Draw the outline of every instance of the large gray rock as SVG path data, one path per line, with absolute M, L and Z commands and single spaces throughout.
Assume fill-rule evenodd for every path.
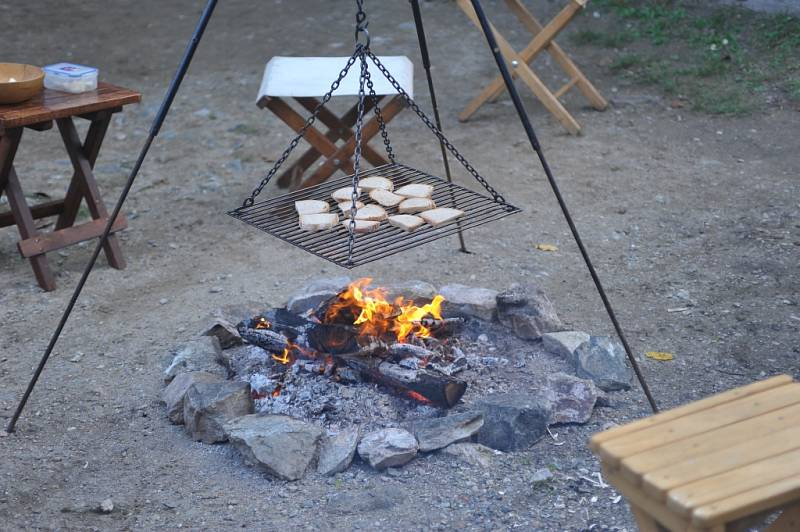
M 323 432 L 322 428 L 291 417 L 279 415 L 262 415 L 254 414 L 233 419 L 224 426 L 230 441 L 237 449 L 249 465 L 260 467 L 272 475 L 285 480 L 296 480 L 302 478 L 316 455 L 317 447 Z
M 214 322 L 203 334 L 205 336 L 212 336 L 217 338 L 222 349 L 227 349 L 233 346 L 244 343 L 238 331 L 234 325 L 227 320 L 218 317 Z
M 418 449 L 418 442 L 411 433 L 403 429 L 395 428 L 386 428 L 368 434 L 363 437 L 357 448 L 359 456 L 376 469 L 382 469 L 401 466 L 409 462 L 416 456 Z
M 246 376 L 262 368 L 270 363 L 271 356 L 263 349 L 257 346 L 248 344 L 244 344 L 221 351 L 218 358 L 219 362 L 228 370 L 229 375 Z
M 171 422 L 175 424 L 183 424 L 184 400 L 186 394 L 188 390 L 193 384 L 205 382 L 218 382 L 222 380 L 220 376 L 208 372 L 198 371 L 198 372 L 179 373 L 166 387 L 162 392 L 161 397 L 162 401 L 166 406 L 167 415 Z
M 436 289 L 432 284 L 422 281 L 414 280 L 408 281 L 399 281 L 378 285 L 386 291 L 385 298 L 389 301 L 393 301 L 398 297 L 402 297 L 407 300 L 411 300 L 416 304 L 420 306 L 429 303 L 437 293 Z
M 217 374 L 224 377 L 226 371 L 216 362 L 221 349 L 219 342 L 216 337 L 204 336 L 180 345 L 172 351 L 173 358 L 170 364 L 164 371 L 164 380 L 167 384 L 179 373 L 202 371 Z
M 454 443 L 444 448 L 442 452 L 458 459 L 471 465 L 479 466 L 489 468 L 492 464 L 492 458 L 497 454 L 503 454 L 498 451 L 492 449 L 481 444 L 464 442 L 462 443 Z
M 591 336 L 589 341 L 582 344 L 576 349 L 575 354 L 576 375 L 582 378 L 591 379 L 600 389 L 607 391 L 630 390 L 631 372 L 626 363 L 626 355 L 622 346 L 608 337 Z
M 352 427 L 335 434 L 330 435 L 322 441 L 317 468 L 317 472 L 322 475 L 332 475 L 346 470 L 350 465 L 354 456 L 360 436 L 360 429 L 357 427 Z
M 598 397 L 598 391 L 592 380 L 586 380 L 563 373 L 556 373 L 547 376 L 547 385 L 543 395 L 551 402 L 550 424 L 563 423 L 585 423 L 590 419 Z
M 546 433 L 550 415 L 550 403 L 544 397 L 517 393 L 491 395 L 477 403 L 475 409 L 484 413 L 484 424 L 478 433 L 477 442 L 492 448 L 503 451 L 523 450 L 529 448 Z
M 308 283 L 294 292 L 292 296 L 290 297 L 286 307 L 290 311 L 297 314 L 301 314 L 309 310 L 317 308 L 320 304 L 332 298 L 347 287 L 352 282 L 349 277 L 344 276 L 340 277 L 324 279 L 316 279 Z
M 439 292 L 445 299 L 443 306 L 444 313 L 448 316 L 458 316 L 475 317 L 486 320 L 492 320 L 497 306 L 496 298 L 498 291 L 484 288 L 471 287 L 459 284 L 449 284 L 440 288 Z
M 571 363 L 574 363 L 575 357 L 575 351 L 582 343 L 590 341 L 590 335 L 584 332 L 578 331 L 561 331 L 557 332 L 546 333 L 542 335 L 543 348 L 550 353 L 560 356 Z
M 466 441 L 480 430 L 483 425 L 483 414 L 479 412 L 468 412 L 459 414 L 453 414 L 444 417 L 420 420 L 416 421 L 410 425 L 410 430 L 417 439 L 420 451 L 427 452 L 443 448 L 455 442 Z
M 499 322 L 512 330 L 519 338 L 527 340 L 536 340 L 546 333 L 560 330 L 564 327 L 557 314 L 553 305 L 541 289 L 534 286 L 527 286 L 513 285 L 509 289 L 497 295 L 497 316 Z
M 189 387 L 184 399 L 184 421 L 187 431 L 193 439 L 207 443 L 224 442 L 227 438 L 224 428 L 225 423 L 235 418 L 251 413 L 254 409 L 250 393 L 250 387 L 248 383 L 236 381 L 223 381 L 221 382 L 210 382 L 196 383 Z

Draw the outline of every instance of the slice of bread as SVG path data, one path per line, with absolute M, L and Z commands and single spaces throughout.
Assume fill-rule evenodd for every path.
M 299 224 L 301 229 L 305 231 L 312 232 L 330 229 L 336 226 L 339 219 L 338 215 L 334 213 L 318 213 L 314 214 L 302 214 L 299 218 Z
M 352 200 L 349 200 L 338 203 L 338 207 L 342 212 L 345 218 L 349 218 L 351 213 Z M 360 201 L 356 201 L 356 209 L 360 209 L 364 207 L 364 203 Z
M 372 204 L 368 204 L 357 210 L 356 217 L 357 220 L 367 220 L 378 221 L 385 220 L 388 216 L 384 208 L 378 205 Z
M 330 209 L 328 202 L 319 200 L 301 200 L 295 202 L 295 208 L 298 214 L 308 214 L 327 213 Z
M 391 207 L 396 206 L 406 198 L 403 197 L 387 190 L 379 189 L 375 189 L 369 192 L 369 197 L 379 204 L 385 207 Z
M 437 227 L 452 221 L 464 215 L 464 211 L 458 209 L 443 207 L 445 208 L 437 208 L 419 213 L 419 216 L 432 226 Z
M 348 187 L 345 187 L 335 190 L 331 195 L 334 200 L 338 202 L 348 201 L 352 199 L 352 194 L 353 190 L 352 186 Z M 360 186 L 357 190 L 357 194 L 359 195 L 361 194 L 361 190 Z
M 427 198 L 431 198 L 434 188 L 432 185 L 424 184 L 410 184 L 401 187 L 393 192 L 404 197 Z
M 393 182 L 388 178 L 380 176 L 369 176 L 371 177 L 366 177 L 359 180 L 359 187 L 363 189 L 364 191 L 369 192 L 373 190 L 381 190 L 392 191 L 394 188 Z
M 403 214 L 399 215 L 393 215 L 388 218 L 388 223 L 393 226 L 401 229 L 407 232 L 411 232 L 423 225 L 426 222 L 418 216 Z
M 398 207 L 399 213 L 414 213 L 431 210 L 436 208 L 435 204 L 432 200 L 425 198 L 408 198 L 400 203 Z
M 354 232 L 362 234 L 365 233 L 370 233 L 378 230 L 380 226 L 380 221 L 365 220 L 361 220 L 357 219 L 354 221 L 356 222 Z M 350 226 L 350 220 L 342 220 L 342 224 L 349 233 Z

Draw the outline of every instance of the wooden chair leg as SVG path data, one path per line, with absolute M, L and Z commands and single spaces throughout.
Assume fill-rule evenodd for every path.
M 665 532 L 668 530 L 663 527 L 651 516 L 639 507 L 630 503 L 630 507 L 638 526 L 640 532 Z
M 516 70 L 518 75 L 542 103 L 570 133 L 575 135 L 579 134 L 581 129 L 578 123 L 555 97 L 521 57 L 514 50 L 505 38 L 491 24 L 491 29 L 495 36 L 503 56 L 509 65 L 517 64 L 511 70 Z M 457 0 L 458 4 L 469 17 L 475 25 L 479 26 L 479 22 L 473 9 L 467 0 Z
M 596 110 L 604 110 L 607 106 L 607 102 L 604 98 L 572 60 L 555 41 L 551 40 L 545 48 L 569 78 L 577 80 L 575 84 L 584 96 Z M 524 6 L 520 0 L 506 0 L 507 5 L 520 21 L 534 36 L 541 32 L 544 28 L 528 9 Z M 523 53 L 523 59 L 527 55 Z M 528 60 L 529 64 L 533 57 Z
M 82 150 L 86 157 L 91 168 L 93 169 L 101 147 L 104 138 L 111 120 L 111 113 L 106 112 L 101 116 L 91 122 L 90 126 L 82 146 Z M 81 184 L 81 179 L 76 171 L 73 173 L 64 202 L 64 209 L 58 218 L 55 227 L 56 231 L 73 225 L 77 216 L 83 196 Z
M 337 170 L 336 160 L 340 160 L 351 157 L 355 150 L 355 137 L 353 136 L 343 145 L 319 168 L 307 179 L 302 182 L 299 188 L 303 188 L 321 183 L 330 177 Z M 393 98 L 387 105 L 383 107 L 382 112 L 385 121 L 390 121 L 404 108 L 405 104 L 402 98 L 398 95 Z M 373 137 L 379 132 L 378 120 L 374 117 L 362 126 L 362 147 Z
M 108 219 L 108 213 L 99 191 L 88 155 L 83 148 L 72 118 L 62 118 L 56 120 L 58 128 L 74 169 L 83 197 L 86 201 L 87 206 L 93 219 Z M 104 245 L 104 251 L 110 266 L 116 269 L 124 269 L 126 265 L 121 250 L 118 237 L 112 233 Z M 75 201 L 74 197 L 64 201 Z M 97 141 L 102 143 L 102 138 Z M 111 118 L 106 116 L 105 120 Z
M 352 110 L 345 114 L 341 119 L 324 107 L 319 114 L 319 119 L 332 131 L 336 132 L 337 137 L 334 141 L 340 139 L 346 140 L 355 134 L 351 127 L 354 126 L 357 116 L 357 105 L 355 105 Z M 387 165 L 389 161 L 369 145 L 366 144 L 362 146 L 362 155 L 368 162 L 374 166 Z M 314 98 L 296 98 L 306 109 L 312 112 L 318 102 L 319 101 Z M 375 102 L 368 98 L 365 100 L 364 115 L 367 116 L 375 108 Z M 380 104 L 380 102 L 385 96 L 377 96 L 377 103 Z

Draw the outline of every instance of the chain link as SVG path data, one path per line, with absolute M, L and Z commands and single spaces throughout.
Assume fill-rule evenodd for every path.
M 495 201 L 510 207 L 502 195 L 495 190 L 474 168 L 458 151 L 430 119 L 419 107 L 381 62 L 368 48 L 365 53 L 372 61 L 391 84 L 398 93 L 403 97 L 407 104 L 462 165 L 492 196 Z
M 396 158 L 390 142 L 384 119 L 379 105 L 378 100 L 369 71 L 367 71 L 367 78 L 366 82 L 371 100 L 373 103 L 374 113 L 376 117 L 387 155 L 392 164 L 396 164 Z
M 253 205 L 256 197 L 261 193 L 263 189 L 270 181 L 298 144 L 301 138 L 303 138 L 306 132 L 315 122 L 320 112 L 328 102 L 359 56 L 363 54 L 362 48 L 359 44 L 345 66 L 340 72 L 338 78 L 333 82 L 329 91 L 325 94 L 320 102 L 315 108 L 299 132 L 292 140 L 289 145 L 275 163 L 271 169 L 256 188 L 252 192 L 250 196 L 244 201 L 242 207 L 245 208 Z
M 359 54 L 360 66 L 360 72 L 357 111 L 357 120 L 355 126 L 355 148 L 353 158 L 353 162 L 354 172 L 352 178 L 352 186 L 349 229 L 348 240 L 348 264 L 352 264 L 352 257 L 354 249 L 357 208 L 357 202 L 359 195 L 359 190 L 358 186 L 359 180 L 361 153 L 362 131 L 365 101 L 365 84 L 368 75 L 366 53 L 365 49 L 362 47 Z

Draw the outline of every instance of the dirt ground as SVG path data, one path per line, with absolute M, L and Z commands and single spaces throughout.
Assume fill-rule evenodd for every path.
M 0 529 L 320 529 L 633 530 L 631 514 L 613 491 L 579 479 L 599 470 L 585 443 L 593 431 L 649 413 L 641 390 L 612 395 L 612 407 L 598 410 L 588 425 L 558 428 L 561 447 L 544 440 L 528 451 L 502 457 L 491 470 L 462 467 L 437 454 L 415 461 L 395 476 L 376 474 L 361 465 L 335 479 L 309 478 L 289 485 L 247 468 L 228 447 L 191 443 L 180 428 L 170 425 L 158 400 L 167 349 L 197 334 L 215 308 L 230 303 L 282 304 L 292 290 L 310 278 L 343 274 L 338 268 L 247 227 L 223 214 L 243 200 L 289 141 L 289 129 L 253 104 L 265 62 L 272 55 L 348 55 L 352 46 L 353 2 L 308 0 L 264 2 L 221 1 L 172 110 L 125 208 L 131 224 L 122 236 L 128 268 L 118 272 L 99 262 L 14 435 L 0 434 Z M 528 93 L 524 99 L 572 212 L 635 351 L 672 351 L 673 362 L 641 361 L 659 405 L 666 408 L 777 373 L 800 375 L 800 279 L 797 271 L 800 260 L 800 131 L 797 110 L 776 108 L 743 118 L 715 118 L 673 108 L 661 96 L 604 74 L 615 52 L 584 47 L 574 57 L 612 104 L 602 113 L 587 108 L 577 92 L 564 100 L 584 128 L 583 136 L 568 136 Z M 469 123 L 459 124 L 456 115 L 496 71 L 483 39 L 451 2 L 438 0 L 423 4 L 445 127 L 454 144 L 524 213 L 466 233 L 470 255 L 458 253 L 454 237 L 354 271 L 354 276 L 464 283 L 503 289 L 513 282 L 535 282 L 547 292 L 565 323 L 596 334 L 613 332 L 567 227 L 507 98 L 485 107 Z M 45 64 L 63 60 L 99 66 L 102 79 L 141 90 L 145 99 L 115 117 L 96 169 L 108 202 L 119 192 L 202 6 L 199 1 L 146 2 L 67 1 L 0 2 L 3 19 L 13 19 L 14 37 L 0 40 L 1 60 Z M 74 246 L 50 256 L 60 285 L 54 293 L 42 293 L 16 248 L 17 232 L 11 228 L 0 231 L 0 419 L 6 424 L 90 254 L 89 245 Z M 27 194 L 62 195 L 69 178 L 69 163 L 56 134 L 25 131 L 16 166 Z M 370 2 L 370 28 L 376 53 L 408 55 L 416 65 L 416 93 L 424 109 L 429 106 L 408 2 Z M 441 167 L 438 146 L 408 111 L 390 124 L 400 161 L 437 173 Z M 526 34 L 499 10 L 495 18 L 518 46 Z M 554 86 L 564 78 L 546 59 L 538 63 L 544 81 Z M 545 487 L 531 482 L 531 472 L 544 466 L 556 471 Z M 112 498 L 116 509 L 106 516 L 89 511 L 105 498 Z M 556 13 L 557 4 L 532 2 L 543 19 Z M 539 252 L 536 243 L 556 244 L 557 252 Z M 467 173 L 458 170 L 457 181 L 471 186 Z M 485 2 L 493 12 L 500 2 Z

